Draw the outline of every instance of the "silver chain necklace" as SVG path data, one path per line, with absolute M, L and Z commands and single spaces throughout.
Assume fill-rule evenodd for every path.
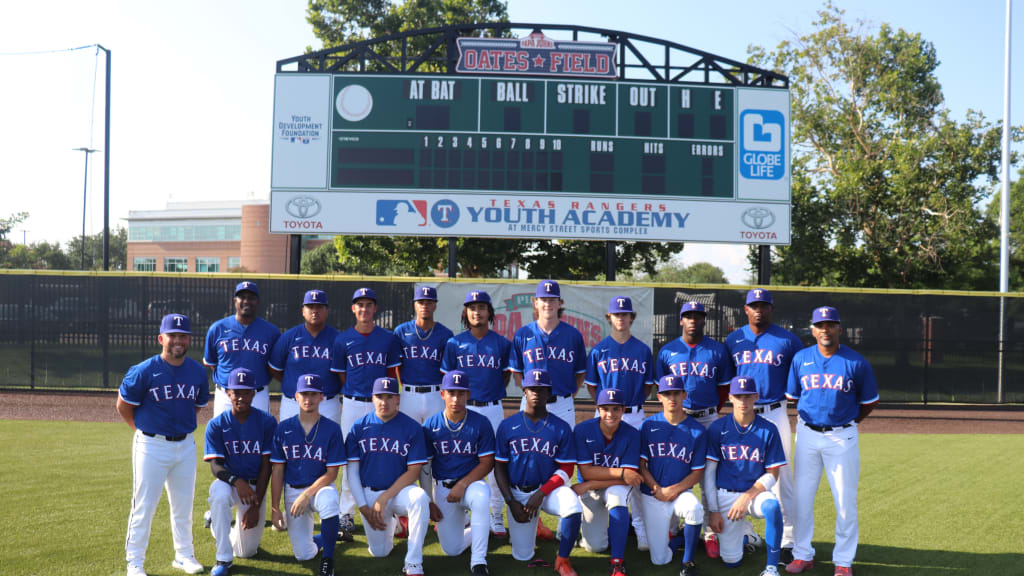
M 432 326 L 429 331 L 427 331 L 425 335 L 421 336 L 420 334 L 420 330 L 414 322 L 414 328 L 417 338 L 421 341 L 425 341 L 429 339 L 437 325 L 436 321 Z

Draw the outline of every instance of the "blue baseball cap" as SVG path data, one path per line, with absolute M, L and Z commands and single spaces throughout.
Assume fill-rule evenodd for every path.
M 551 387 L 550 373 L 544 369 L 530 369 L 525 371 L 525 376 L 522 384 L 524 388 L 529 387 Z
M 685 392 L 685 382 L 681 377 L 670 374 L 659 379 L 658 384 L 658 393 L 676 390 Z
M 623 313 L 633 313 L 634 311 L 631 299 L 625 296 L 616 296 L 610 299 L 608 309 L 608 314 Z
M 309 392 L 318 392 L 323 393 L 323 386 L 321 378 L 318 374 L 302 374 L 297 379 L 296 393 Z
M 321 304 L 327 306 L 328 304 L 328 299 L 325 291 L 313 289 L 315 290 L 310 290 L 305 293 L 303 301 L 303 305 L 310 305 Z
M 838 311 L 834 307 L 824 306 L 815 309 L 812 314 L 811 324 L 816 324 L 820 322 L 833 322 L 840 323 L 840 317 Z
M 705 306 L 701 302 L 691 301 L 683 304 L 680 311 L 680 317 L 684 314 L 688 312 L 695 312 L 707 315 L 706 314 Z
M 600 391 L 597 396 L 596 402 L 597 406 L 612 405 L 617 405 L 621 406 L 624 405 L 623 398 L 624 394 L 622 390 L 611 388 L 607 388 Z
M 242 281 L 236 285 L 234 294 L 237 296 L 240 292 L 244 291 L 248 291 L 254 293 L 257 297 L 260 295 L 256 283 L 249 281 Z
M 464 305 L 466 305 L 478 302 L 487 303 L 491 303 L 491 298 L 486 291 L 471 291 L 466 293 Z
M 757 302 L 762 302 L 770 304 L 773 304 L 772 294 L 767 290 L 759 288 L 755 288 L 748 291 L 745 304 L 748 305 Z
M 414 296 L 413 301 L 429 300 L 430 301 L 437 301 L 437 293 L 435 288 L 427 286 L 419 286 L 414 289 Z
M 756 384 L 753 378 L 746 376 L 736 376 L 731 379 L 729 385 L 729 395 L 740 395 L 757 394 L 757 389 Z
M 254 390 L 256 387 L 256 377 L 254 372 L 246 368 L 240 367 L 231 371 L 228 376 L 227 382 L 222 387 L 226 389 L 243 389 Z
M 395 378 L 386 377 L 376 378 L 373 384 L 372 393 L 373 395 L 386 394 L 398 395 L 400 392 L 398 382 Z
M 544 280 L 538 283 L 535 296 L 539 298 L 561 298 L 560 293 L 560 287 L 557 281 L 550 280 Z
M 178 333 L 191 334 L 190 327 L 190 321 L 187 316 L 180 314 L 168 314 L 163 317 L 160 326 L 160 333 L 165 334 Z
M 458 370 L 452 370 L 444 375 L 441 385 L 441 390 L 464 390 L 469 391 L 469 377 L 465 372 Z
M 376 304 L 377 299 L 374 290 L 370 288 L 359 288 L 353 293 L 352 302 L 354 302 L 359 299 L 363 299 L 364 298 L 373 300 Z

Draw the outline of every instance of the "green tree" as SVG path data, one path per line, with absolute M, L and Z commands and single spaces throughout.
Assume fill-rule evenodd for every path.
M 127 229 L 118 226 L 111 230 L 109 244 L 109 264 L 110 270 L 127 270 Z M 103 232 L 85 237 L 85 270 L 103 270 Z M 67 244 L 65 252 L 70 269 L 82 269 L 81 262 L 82 236 L 80 235 L 71 239 Z
M 651 275 L 640 275 L 635 277 L 636 279 L 651 282 L 674 284 L 729 284 L 722 269 L 708 262 L 697 262 L 688 266 L 670 263 L 660 267 Z
M 28 212 L 19 212 L 12 215 L 6 218 L 0 218 L 0 268 L 15 268 L 8 263 L 8 256 L 13 246 L 8 237 L 11 231 L 19 224 L 28 218 Z
M 854 26 L 843 19 L 843 10 L 826 3 L 811 33 L 779 44 L 773 52 L 752 46 L 750 62 L 789 75 L 792 99 L 792 245 L 774 249 L 773 278 L 777 283 L 879 287 L 968 289 L 992 287 L 993 257 L 990 240 L 995 232 L 979 207 L 989 196 L 1000 164 L 1000 127 L 973 110 L 958 123 L 943 106 L 942 89 L 934 73 L 939 62 L 934 46 L 917 34 L 883 24 L 875 28 L 860 20 Z
M 1009 270 L 1008 282 L 1010 291 L 1024 291 L 1024 168 L 1018 174 L 1018 180 L 1012 183 L 1010 191 Z M 1001 190 L 994 192 L 993 197 L 986 210 L 986 216 L 991 226 L 998 230 L 1000 225 L 1001 195 Z M 1000 239 L 998 231 L 992 240 L 992 251 L 998 256 L 1000 248 Z M 993 286 L 985 288 L 991 290 L 998 290 L 998 281 Z

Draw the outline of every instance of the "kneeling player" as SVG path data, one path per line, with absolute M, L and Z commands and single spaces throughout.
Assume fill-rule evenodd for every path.
M 574 431 L 577 462 L 583 481 L 571 487 L 579 495 L 583 508 L 582 545 L 588 551 L 602 551 L 611 545 L 611 576 L 625 574 L 624 555 L 630 522 L 628 507 L 633 496 L 633 488 L 642 482 L 639 472 L 640 432 L 623 421 L 625 392 L 608 387 L 597 394 L 598 417 L 579 424 Z
M 211 570 L 211 576 L 228 576 L 235 557 L 246 558 L 256 555 L 263 532 L 266 508 L 264 499 L 271 472 L 270 455 L 277 422 L 271 415 L 251 406 L 255 394 L 256 379 L 251 369 L 237 368 L 230 373 L 224 387 L 232 408 L 212 419 L 206 427 L 204 460 L 209 461 L 212 473 L 216 478 L 210 487 L 208 500 L 211 516 L 211 529 L 216 542 L 216 564 Z M 235 527 L 231 526 L 232 508 L 237 509 Z
M 271 462 L 273 466 L 271 487 L 272 495 L 272 522 L 281 529 L 287 526 L 294 556 L 301 561 L 310 560 L 322 548 L 319 576 L 334 576 L 334 551 L 339 522 L 339 495 L 334 486 L 340 467 L 346 465 L 345 448 L 340 428 L 334 421 L 320 415 L 318 406 L 324 400 L 322 379 L 314 373 L 299 376 L 296 388 L 296 397 L 299 407 L 299 414 L 281 422 L 275 432 Z M 321 518 L 321 533 L 313 537 L 313 511 Z M 279 503 L 283 491 L 286 515 L 282 514 Z
M 738 375 L 730 381 L 729 400 L 733 407 L 733 415 L 716 420 L 708 429 L 706 483 L 711 527 L 719 536 L 721 557 L 727 566 L 737 566 L 740 562 L 744 553 L 745 519 L 748 515 L 766 520 L 765 538 L 767 549 L 766 568 L 761 572 L 761 576 L 776 576 L 779 558 L 782 530 L 781 508 L 778 499 L 771 491 L 778 478 L 779 469 L 786 461 L 778 431 L 774 424 L 753 412 L 757 397 L 755 379 Z

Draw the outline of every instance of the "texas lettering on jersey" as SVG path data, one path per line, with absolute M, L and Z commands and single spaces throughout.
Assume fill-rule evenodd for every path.
M 718 378 L 718 367 L 710 365 L 705 362 L 695 361 L 687 361 L 669 364 L 669 369 L 673 375 L 684 377 L 687 376 L 694 376 L 706 378 Z
M 721 445 L 721 454 L 723 459 L 730 461 L 764 462 L 764 455 L 759 447 L 754 447 L 742 444 L 726 445 Z
M 527 362 L 532 363 L 536 363 L 543 359 L 552 360 L 556 360 L 568 363 L 575 363 L 575 351 L 567 349 L 563 347 L 549 345 L 545 347 L 539 346 L 532 348 L 523 349 L 523 355 Z
M 459 369 L 474 368 L 484 368 L 496 370 L 502 370 L 504 367 L 498 357 L 488 354 L 459 354 L 456 358 Z
M 387 353 L 378 351 L 366 351 L 346 355 L 347 363 L 350 368 L 368 365 L 387 367 Z
M 404 359 L 419 359 L 440 362 L 442 358 L 442 351 L 434 347 L 426 345 L 404 345 L 403 347 Z
M 324 447 L 319 445 L 302 443 L 304 444 L 282 444 L 281 448 L 287 460 L 307 460 L 326 463 L 326 459 L 324 456 Z
M 812 374 L 805 374 L 800 377 L 801 389 L 805 391 L 818 389 L 833 390 L 848 393 L 852 391 L 852 380 L 844 378 L 843 374 L 826 374 L 814 373 Z
M 523 437 L 511 439 L 508 444 L 511 454 L 514 456 L 527 453 L 539 453 L 553 459 L 558 451 L 559 445 L 541 437 L 532 436 L 534 437 Z
M 785 359 L 785 355 L 769 349 L 758 349 L 754 350 L 745 350 L 732 354 L 733 360 L 736 366 L 756 364 L 764 364 L 778 367 L 783 365 Z
M 407 456 L 411 445 L 408 441 L 404 443 L 395 438 L 379 437 L 360 438 L 358 442 L 360 449 L 364 454 L 372 452 L 393 454 L 401 456 Z
M 261 355 L 266 355 L 269 350 L 269 343 L 250 338 L 230 338 L 217 341 L 217 346 L 224 352 L 233 352 L 237 351 L 250 352 L 254 352 Z
M 198 387 L 193 385 L 183 384 L 167 384 L 169 385 L 155 386 L 150 388 L 148 392 L 153 398 L 157 402 L 173 400 L 188 400 L 195 401 L 198 397 Z
M 622 357 L 620 358 L 607 358 L 596 362 L 598 368 L 602 373 L 631 372 L 642 374 L 646 374 L 648 365 L 647 361 L 636 358 Z
M 294 345 L 290 347 L 289 356 L 296 360 L 307 359 L 313 359 L 330 360 L 330 354 L 331 346 L 301 345 Z
M 668 442 L 648 442 L 647 449 L 649 456 L 655 458 L 668 458 L 680 461 L 689 464 L 692 462 L 693 454 L 691 447 L 674 442 L 666 441 Z
M 467 455 L 471 456 L 477 454 L 477 447 L 474 442 L 469 440 L 450 439 L 446 440 L 436 440 L 432 442 L 435 453 L 442 456 L 453 455 Z

